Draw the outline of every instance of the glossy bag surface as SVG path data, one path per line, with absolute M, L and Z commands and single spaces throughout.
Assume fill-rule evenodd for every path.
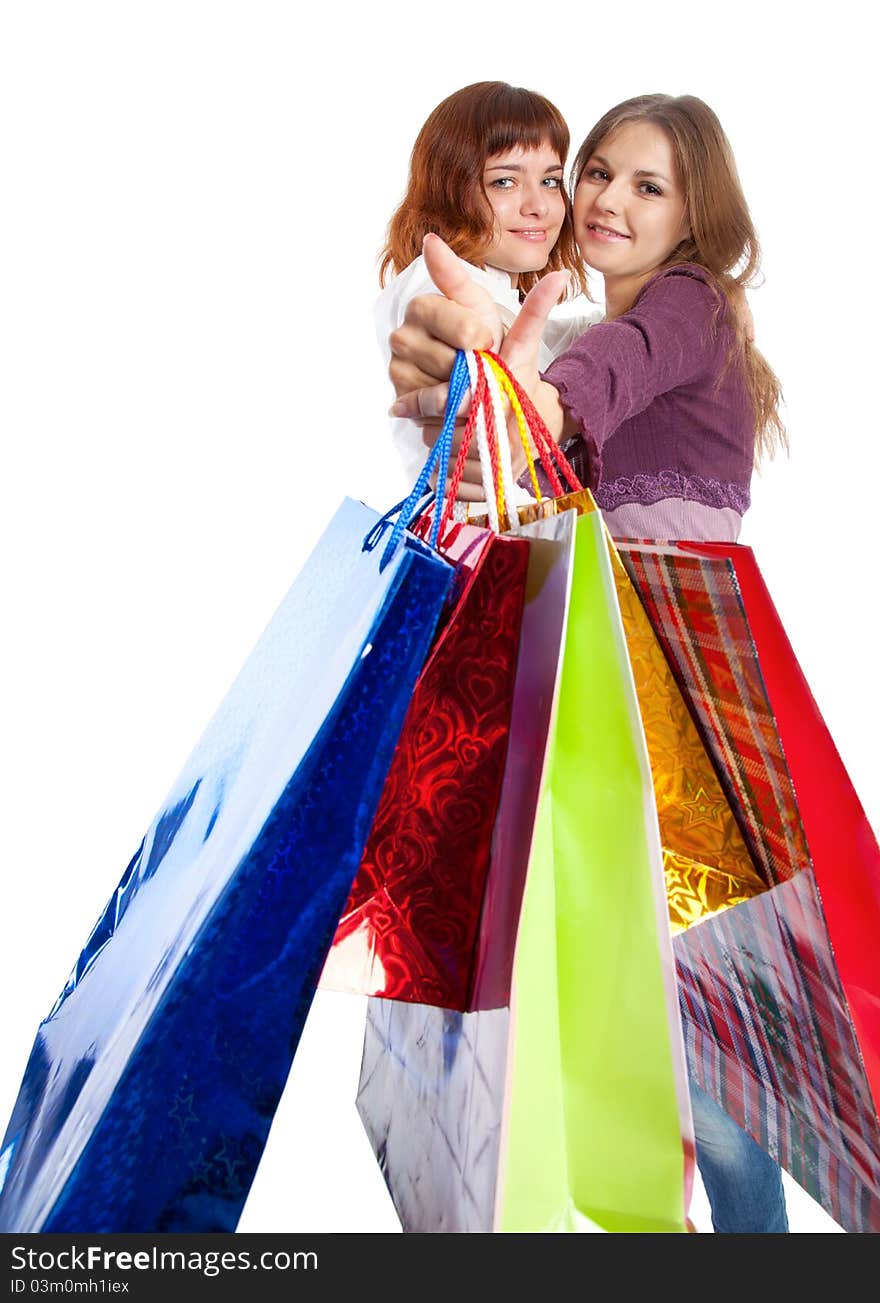
M 706 746 L 761 884 L 744 900 L 681 931 L 675 941 L 688 1063 L 695 1078 L 849 1231 L 880 1231 L 880 1130 L 876 1111 L 880 1090 L 880 984 L 880 853 L 869 825 L 801 671 L 750 549 L 734 545 L 706 544 L 650 545 L 625 543 L 620 552 Z M 709 823 L 714 802 L 704 800 L 694 815 Z
M 39 1029 L 0 1155 L 0 1229 L 19 1232 L 232 1231 L 258 1163 L 331 939 L 360 860 L 414 683 L 423 665 L 453 577 L 450 565 L 411 536 L 386 566 L 362 544 L 378 517 L 361 504 L 346 500 L 319 542 L 181 773 L 89 939 L 60 999 Z

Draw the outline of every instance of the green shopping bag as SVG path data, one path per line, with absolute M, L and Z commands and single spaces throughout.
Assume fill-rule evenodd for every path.
M 545 781 L 540 800 L 518 933 L 505 1164 L 499 1192 L 499 1230 L 577 1230 L 584 1216 L 608 1231 L 683 1231 L 685 1214 L 683 1130 L 689 1133 L 684 1064 L 680 1049 L 673 960 L 650 770 L 601 517 L 594 512 L 577 519 L 574 567 L 557 707 L 551 727 Z

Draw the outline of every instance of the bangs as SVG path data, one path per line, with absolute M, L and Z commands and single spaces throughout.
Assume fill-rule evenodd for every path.
M 497 91 L 491 104 L 485 107 L 485 123 L 483 140 L 486 157 L 502 153 L 512 148 L 535 149 L 548 143 L 558 155 L 561 164 L 565 165 L 569 144 L 569 131 L 558 110 L 543 97 L 527 90 L 505 86 Z

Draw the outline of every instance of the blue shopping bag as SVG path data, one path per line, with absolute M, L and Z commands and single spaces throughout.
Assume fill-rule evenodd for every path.
M 98 922 L 53 1010 L 40 1026 L 0 1155 L 0 1232 L 198 1232 L 234 1230 L 257 1167 L 333 934 L 356 873 L 416 678 L 425 659 L 455 572 L 435 551 L 406 533 L 393 553 L 363 547 L 366 535 L 378 536 L 376 513 L 348 499 L 338 511 L 185 766 Z

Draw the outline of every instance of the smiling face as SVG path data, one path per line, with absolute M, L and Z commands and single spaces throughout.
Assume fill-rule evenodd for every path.
M 562 160 L 548 143 L 534 149 L 514 147 L 486 159 L 483 174 L 483 187 L 494 218 L 494 235 L 485 255 L 486 263 L 508 272 L 514 288 L 521 273 L 543 270 L 559 237 L 565 214 Z
M 595 152 L 587 159 L 574 195 L 574 221 L 577 244 L 587 264 L 604 275 L 609 296 L 624 287 L 633 297 L 689 233 L 685 197 L 677 174 L 671 141 L 663 129 L 645 120 L 623 125 L 599 142 Z

